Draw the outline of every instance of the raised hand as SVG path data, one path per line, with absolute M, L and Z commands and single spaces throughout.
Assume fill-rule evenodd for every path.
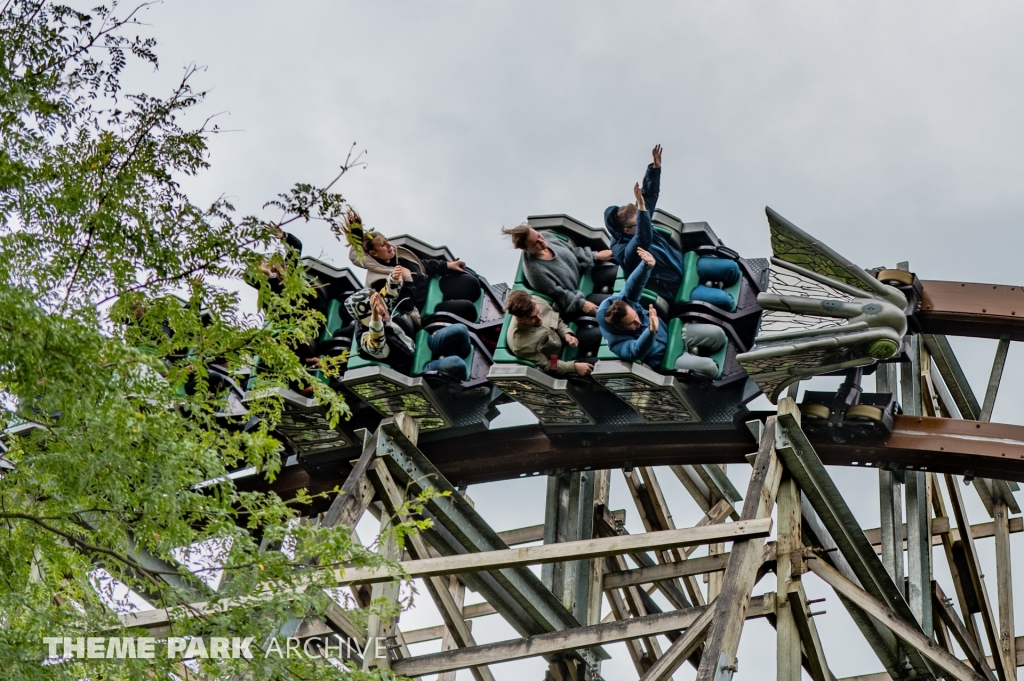
M 379 309 L 384 306 L 381 300 L 380 294 L 375 291 L 370 295 L 371 313 L 371 320 L 374 322 L 378 322 L 382 320 L 382 316 Z
M 635 182 L 634 191 L 634 195 L 636 202 L 637 208 L 640 212 L 646 210 L 646 207 L 640 184 Z
M 649 305 L 649 329 L 652 334 L 656 333 L 659 327 L 659 321 L 657 311 L 653 305 Z
M 578 347 L 578 339 L 575 335 L 570 332 L 566 334 L 564 339 L 567 344 L 571 347 Z
M 591 374 L 593 370 L 593 365 L 585 362 L 575 362 L 574 365 L 575 372 L 580 376 L 587 376 Z
M 652 164 L 654 168 L 660 168 L 661 164 L 662 156 L 662 146 L 659 144 L 652 149 L 653 164 Z
M 651 253 L 644 249 L 638 246 L 637 250 L 637 254 L 645 264 L 652 268 L 656 265 L 655 259 Z

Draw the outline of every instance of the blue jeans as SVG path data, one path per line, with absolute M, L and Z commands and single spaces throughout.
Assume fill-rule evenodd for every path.
M 730 287 L 740 280 L 741 274 L 738 263 L 732 260 L 713 256 L 700 256 L 697 261 L 697 270 L 700 283 L 713 282 L 720 282 L 726 287 Z
M 461 380 L 465 380 L 468 374 L 467 364 L 463 358 L 469 355 L 471 348 L 470 334 L 468 329 L 464 324 L 456 323 L 442 328 L 430 335 L 427 340 L 429 349 L 437 359 L 433 359 L 424 366 L 424 371 L 442 371 L 457 377 Z
M 728 292 L 720 289 L 708 287 L 702 284 L 695 287 L 690 297 L 691 301 L 696 301 L 705 302 L 730 312 L 734 311 L 736 307 L 736 302 Z

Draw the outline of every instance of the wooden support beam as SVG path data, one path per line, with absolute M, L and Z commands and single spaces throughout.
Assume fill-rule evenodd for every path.
M 630 472 L 623 471 L 626 482 L 646 531 L 650 532 L 674 528 L 674 522 L 665 502 L 652 467 L 644 467 Z M 683 580 L 689 599 L 681 599 L 669 596 L 669 600 L 675 607 L 680 608 L 704 604 L 705 600 L 695 580 L 691 576 Z M 658 563 L 663 564 L 682 560 L 686 557 L 678 551 L 662 551 L 655 554 Z M 673 587 L 668 593 L 682 592 L 683 587 L 674 580 L 668 580 Z
M 683 609 L 603 624 L 582 627 L 524 638 L 481 645 L 471 649 L 460 649 L 420 656 L 394 662 L 392 670 L 398 676 L 420 676 L 466 668 L 474 665 L 495 664 L 520 659 L 592 647 L 680 630 L 691 631 L 709 611 L 708 607 Z M 752 598 L 747 618 L 760 618 L 772 615 L 774 611 L 774 593 Z
M 933 601 L 934 609 L 938 619 L 950 633 L 967 656 L 968 663 L 989 681 L 995 681 L 995 676 L 985 660 L 985 656 L 980 644 L 968 630 L 937 582 L 933 582 Z
M 676 640 L 662 658 L 656 663 L 641 677 L 640 681 L 666 681 L 670 679 L 682 660 L 689 658 L 703 643 L 717 611 L 715 604 L 705 607 L 704 611 L 700 616 L 685 632 L 683 636 Z M 748 614 L 744 611 L 744 617 Z M 707 649 L 705 645 L 705 654 Z
M 628 615 L 634 618 L 641 618 L 654 613 L 647 608 L 646 601 L 641 589 L 635 586 L 623 588 L 622 593 L 623 599 L 628 611 Z M 662 649 L 655 635 L 642 636 L 639 641 L 642 645 L 641 665 L 644 669 L 648 668 L 662 656 Z M 618 572 L 625 569 L 625 559 L 621 556 L 613 556 L 606 559 L 607 568 L 609 572 Z
M 852 582 L 822 560 L 811 559 L 807 561 L 809 569 L 827 583 L 839 594 L 853 602 L 879 622 L 886 626 L 902 641 L 916 650 L 927 660 L 943 670 L 953 678 L 963 681 L 984 681 L 984 677 L 953 656 L 933 641 L 922 634 L 916 624 L 905 621 L 882 603 Z
M 400 583 L 396 581 L 375 583 L 372 588 L 371 602 L 377 607 L 370 612 L 367 627 L 367 641 L 387 640 L 397 634 L 397 622 L 400 611 L 398 600 Z M 378 553 L 387 560 L 398 560 L 403 554 L 396 535 L 392 530 L 390 518 L 386 515 L 381 520 L 381 537 Z M 391 661 L 387 651 L 380 655 L 378 646 L 369 646 L 363 660 L 363 670 L 391 669 Z
M 904 552 L 907 524 L 902 523 L 903 513 L 903 505 L 902 500 L 903 486 L 896 472 L 885 470 L 879 470 L 880 512 L 881 527 L 876 530 L 866 530 L 865 534 L 873 544 L 878 544 L 883 563 L 892 580 L 902 589 L 904 570 Z M 877 542 L 872 536 L 872 531 L 879 534 Z
M 795 581 L 790 584 L 788 599 L 793 618 L 800 637 L 806 657 L 808 669 L 813 681 L 834 681 L 834 677 L 828 667 L 813 617 L 801 581 Z
M 798 598 L 794 599 L 792 593 L 799 584 L 802 571 L 802 560 L 803 544 L 801 535 L 800 491 L 792 476 L 784 474 L 778 491 L 778 523 L 776 549 L 777 555 L 777 611 L 776 630 L 777 634 L 776 681 L 800 681 L 802 674 L 801 632 L 796 622 L 802 613 L 795 612 L 802 607 Z
M 574 560 L 703 544 L 715 542 L 767 537 L 771 529 L 771 519 L 766 517 L 723 524 L 594 539 L 563 543 L 449 556 L 409 561 L 400 565 L 412 577 L 435 576 L 540 564 L 565 560 Z M 399 578 L 385 568 L 358 568 L 335 572 L 338 583 L 370 583 L 393 580 Z
M 950 527 L 948 517 L 942 516 L 936 512 L 931 524 L 932 532 L 932 544 L 938 546 L 942 544 L 944 535 L 948 535 L 953 542 L 961 540 L 959 528 Z M 990 522 L 972 524 L 971 529 L 972 538 L 976 540 L 995 536 L 995 522 Z M 864 530 L 866 536 L 875 549 L 876 554 L 881 553 L 880 527 Z M 1008 530 L 1009 534 L 1024 532 L 1024 517 L 1008 517 Z M 907 546 L 904 541 L 904 551 Z M 903 528 L 907 527 L 904 523 Z
M 603 580 L 603 586 L 605 590 L 622 588 L 629 586 L 654 583 L 658 581 L 708 573 L 724 571 L 731 553 L 724 553 L 706 557 L 692 558 L 682 562 L 663 564 L 606 574 Z
M 454 596 L 451 589 L 452 583 L 458 585 L 458 578 L 452 575 L 447 577 L 436 576 L 426 577 L 424 583 L 445 623 L 446 633 L 459 648 L 470 648 L 477 645 L 462 612 L 462 605 Z M 391 516 L 404 523 L 410 519 L 401 511 L 404 504 L 404 494 L 400 491 L 389 473 L 385 462 L 378 458 L 368 472 L 387 511 Z M 416 557 L 426 556 L 428 552 L 426 543 L 420 534 L 414 533 L 406 536 L 410 552 Z M 494 681 L 494 677 L 486 666 L 478 666 L 470 669 L 475 681 Z M 453 677 L 446 681 L 454 681 Z
M 944 335 L 922 334 L 922 339 L 928 351 L 937 370 L 950 393 L 955 406 L 963 418 L 976 421 L 981 412 L 981 408 L 959 363 L 948 341 Z
M 764 518 L 717 525 L 711 525 L 635 535 L 620 536 L 549 545 L 492 551 L 416 560 L 399 563 L 403 571 L 411 577 L 427 577 L 532 565 L 562 560 L 591 558 L 757 537 L 764 538 L 771 532 L 771 518 Z M 165 608 L 124 615 L 119 618 L 125 626 L 149 628 L 165 624 L 171 620 L 171 613 L 177 611 L 180 617 L 194 616 L 227 610 L 244 605 L 250 605 L 272 597 L 270 593 L 259 594 L 214 603 L 194 603 L 185 608 Z M 335 569 L 334 576 L 339 585 L 394 582 L 402 576 L 383 568 L 367 568 Z M 305 586 L 301 584 L 295 588 L 303 591 Z
M 1007 357 L 1010 341 L 1006 335 L 999 340 L 993 362 L 980 415 L 978 420 L 985 422 L 990 421 L 994 407 Z
M 907 567 L 908 573 L 906 599 L 924 634 L 930 637 L 932 633 L 931 585 L 932 563 L 932 542 L 930 526 L 931 521 L 929 497 L 928 476 L 924 471 L 906 471 L 905 496 L 907 521 Z
M 968 571 L 967 576 L 961 574 L 960 578 L 969 577 L 977 597 L 979 612 L 990 648 L 993 652 L 996 663 L 996 673 L 999 681 L 1007 681 L 1008 678 L 1002 655 L 995 653 L 1000 650 L 999 635 L 995 618 L 982 574 L 980 564 L 974 544 L 972 533 L 966 530 L 962 535 L 961 545 L 965 554 Z M 955 476 L 945 473 L 946 486 L 955 519 L 959 528 L 970 528 L 960 489 Z
M 1009 532 L 1009 510 L 1004 502 L 998 501 L 993 504 L 993 511 L 995 530 L 995 553 L 1000 644 L 999 648 L 1004 661 L 1004 668 L 1009 681 L 1016 681 L 1016 652 L 1014 648 L 1015 630 L 1013 603 L 1013 589 Z
M 736 655 L 746 611 L 761 563 L 764 539 L 734 540 L 721 594 L 713 605 L 715 613 L 710 623 L 701 664 L 697 674 L 697 681 L 715 681 L 724 670 L 736 668 Z M 745 497 L 740 523 L 770 518 L 784 469 L 776 453 L 776 419 L 768 417 Z M 684 658 L 680 655 L 686 648 L 681 639 L 673 644 L 663 657 L 666 661 L 664 666 L 670 674 Z M 782 398 L 779 407 L 780 413 L 797 409 L 793 398 Z
M 376 457 L 377 443 L 380 433 L 379 428 L 377 432 L 365 441 L 362 452 L 335 498 L 321 520 L 321 526 L 326 527 L 342 526 L 354 528 L 373 499 L 374 491 L 367 472 Z
M 639 638 L 625 640 L 627 649 L 638 675 L 643 675 L 650 666 L 651 661 L 647 656 Z M 612 589 L 607 593 L 610 609 L 610 615 L 614 621 L 625 621 L 629 619 L 630 615 L 624 596 L 618 589 Z M 609 565 L 606 577 L 612 576 L 615 565 Z

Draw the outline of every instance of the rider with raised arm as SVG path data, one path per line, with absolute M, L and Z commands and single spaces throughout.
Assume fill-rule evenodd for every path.
M 642 185 L 636 184 L 634 188 L 635 204 L 608 207 L 605 212 L 605 223 L 612 239 L 612 248 L 616 259 L 628 277 L 638 266 L 641 260 L 636 256 L 637 249 L 641 248 L 653 254 L 658 263 L 651 273 L 646 287 L 668 301 L 674 301 L 682 282 L 684 265 L 683 252 L 666 237 L 654 229 L 651 217 L 655 209 L 660 190 L 662 148 L 658 144 L 652 151 L 653 162 L 648 166 Z M 701 300 L 731 311 L 735 306 L 735 300 L 719 289 L 734 285 L 740 278 L 739 266 L 732 260 L 703 255 L 697 262 L 698 276 L 704 285 L 692 295 L 692 300 Z
M 369 288 L 361 289 L 351 294 L 345 301 L 346 311 L 366 329 L 357 331 L 359 352 L 368 358 L 388 365 L 402 373 L 409 374 L 413 368 L 416 346 L 409 333 L 408 325 L 399 324 L 393 316 L 393 309 L 399 299 L 402 286 L 402 274 L 396 266 L 386 279 L 383 289 L 379 292 Z M 426 341 L 435 358 L 426 364 L 423 371 L 437 371 L 459 381 L 467 380 L 468 368 L 464 358 L 468 356 L 471 349 L 470 335 L 467 327 L 460 323 L 453 323 L 442 327 L 430 335 Z
M 640 361 L 653 368 L 660 368 L 669 338 L 667 326 L 660 321 L 655 307 L 650 304 L 646 310 L 640 303 L 640 296 L 657 262 L 650 252 L 638 247 L 636 254 L 640 263 L 628 278 L 622 291 L 604 301 L 599 308 L 597 316 L 600 328 L 612 352 L 621 359 L 627 361 Z M 718 373 L 718 365 L 708 356 L 720 350 L 727 342 L 725 333 L 720 327 L 709 324 L 691 323 L 685 325 L 683 338 L 686 351 L 675 362 L 675 370 L 686 370 L 714 378 Z

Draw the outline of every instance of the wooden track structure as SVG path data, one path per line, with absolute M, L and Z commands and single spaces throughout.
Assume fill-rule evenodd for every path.
M 382 542 L 379 551 L 401 562 L 408 576 L 421 577 L 445 624 L 403 632 L 395 618 L 370 617 L 367 628 L 360 628 L 332 601 L 323 613 L 282 625 L 283 634 L 300 637 L 335 635 L 363 644 L 380 638 L 389 642 L 383 649 L 370 647 L 359 663 L 415 678 L 435 674 L 448 681 L 467 668 L 477 680 L 494 678 L 487 665 L 540 655 L 548 662 L 547 680 L 601 679 L 602 644 L 624 641 L 640 680 L 669 679 L 682 664 L 694 665 L 699 681 L 728 681 L 742 668 L 735 656 L 746 619 L 766 618 L 777 631 L 777 679 L 833 681 L 825 655 L 831 642 L 820 639 L 802 581 L 819 578 L 834 590 L 877 657 L 882 672 L 856 679 L 955 679 L 1015 681 L 1024 657 L 1024 638 L 1015 636 L 1009 538 L 1024 529 L 1012 491 L 1024 477 L 1024 427 L 990 423 L 1010 342 L 1024 340 L 1024 288 L 926 280 L 919 316 L 921 328 L 909 337 L 909 362 L 880 365 L 875 376 L 878 391 L 900 392 L 902 410 L 891 436 L 881 441 L 839 444 L 806 436 L 793 388 L 772 413 L 750 413 L 747 422 L 719 430 L 553 438 L 536 426 L 505 429 L 418 444 L 417 423 L 401 414 L 365 434 L 362 455 L 338 475 L 311 476 L 298 464 L 288 465 L 272 484 L 254 475 L 234 481 L 242 489 L 272 490 L 287 498 L 299 490 L 343 490 L 325 503 L 308 509 L 310 522 L 353 527 L 368 510 L 386 526 L 401 510 L 405 496 L 429 487 L 448 494 L 426 504 L 435 527 L 409 539 L 404 551 L 392 542 Z M 503 532 L 493 531 L 464 496 L 468 485 L 535 475 L 547 475 L 546 524 Z M 881 527 L 861 529 L 825 466 L 875 467 L 878 475 Z M 946 338 L 948 334 L 999 339 L 986 394 L 978 402 Z M 676 528 L 653 467 L 668 466 L 706 515 L 694 528 Z M 399 586 L 393 574 L 352 569 L 335 574 L 363 608 L 374 599 L 396 600 Z M 608 507 L 609 484 L 615 468 L 621 470 L 646 532 L 631 536 L 623 527 L 623 514 Z M 508 641 L 478 645 L 472 636 L 472 619 L 497 613 L 521 635 Z M 175 613 L 157 610 L 123 616 L 127 624 L 159 631 Z M 751 467 L 743 501 L 721 473 L 721 463 Z M 996 573 L 983 575 L 976 543 L 991 538 L 995 542 Z M 932 578 L 934 556 L 947 562 L 955 591 L 947 596 Z M 990 518 L 969 519 L 964 501 L 965 494 L 979 494 Z M 409 643 L 442 639 L 441 653 L 411 656 Z M 766 578 L 776 580 L 772 592 L 752 598 L 753 587 Z M 483 595 L 485 604 L 463 605 L 467 587 Z M 664 612 L 650 595 L 656 590 L 673 606 Z M 762 669 L 741 678 L 768 678 Z M 540 580 L 528 567 L 543 565 Z M 703 544 L 708 555 L 690 557 Z M 605 599 L 611 614 L 600 617 Z

